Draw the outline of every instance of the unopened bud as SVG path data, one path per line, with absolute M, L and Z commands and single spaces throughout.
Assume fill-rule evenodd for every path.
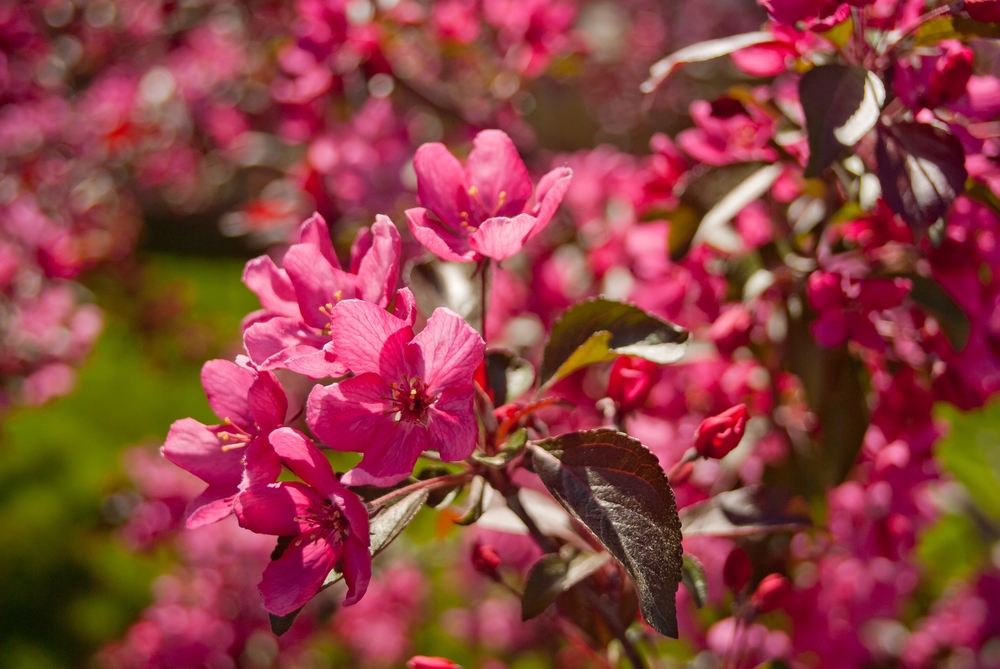
M 409 669 L 462 669 L 459 665 L 445 658 L 424 656 L 414 656 L 407 662 L 406 667 Z
M 1000 0 L 965 0 L 965 9 L 971 18 L 977 21 L 984 22 L 1000 22 Z
M 723 574 L 724 582 L 729 589 L 736 594 L 741 593 L 746 587 L 752 575 L 752 565 L 746 552 L 741 547 L 736 547 L 729 554 L 724 565 Z
M 750 602 L 757 613 L 765 613 L 783 607 L 790 594 L 790 584 L 787 578 L 779 574 L 770 574 L 761 581 L 751 598 Z
M 696 441 L 695 446 L 699 454 L 704 457 L 720 459 L 736 448 L 744 434 L 748 416 L 746 405 L 739 404 L 715 416 L 707 418 L 700 425 L 696 433 Z
M 492 546 L 477 543 L 473 546 L 471 560 L 475 570 L 488 577 L 495 580 L 499 579 L 498 569 L 502 561 L 499 555 Z
M 614 362 L 611 369 L 608 386 L 607 396 L 615 401 L 620 412 L 625 413 L 630 412 L 643 406 L 648 398 L 652 386 L 656 380 L 659 367 L 654 363 L 641 358 L 632 358 L 625 356 L 620 356 Z

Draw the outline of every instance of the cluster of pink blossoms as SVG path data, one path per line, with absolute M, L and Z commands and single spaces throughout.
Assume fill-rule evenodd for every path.
M 649 155 L 637 157 L 608 146 L 554 158 L 554 168 L 534 185 L 508 136 L 496 130 L 478 133 L 464 166 L 440 143 L 423 144 L 413 158 L 419 207 L 405 210 L 410 236 L 446 263 L 476 263 L 473 282 L 454 264 L 444 264 L 457 290 L 485 284 L 481 335 L 452 309 L 422 310 L 407 235 L 384 216 L 360 232 L 344 269 L 322 216 L 308 219 L 289 248 L 249 262 L 243 278 L 264 307 L 244 320 L 244 358 L 206 363 L 202 381 L 221 425 L 175 422 L 163 455 L 209 484 L 185 516 L 192 527 L 234 515 L 251 532 L 282 537 L 260 582 L 265 606 L 276 617 L 291 614 L 342 573 L 351 604 L 365 593 L 384 514 L 404 495 L 441 488 L 467 495 L 455 519 L 476 523 L 469 546 L 475 568 L 488 579 L 524 593 L 557 559 L 574 566 L 614 549 L 544 469 L 578 435 L 627 434 L 641 441 L 668 474 L 691 571 L 704 581 L 677 592 L 677 626 L 696 663 L 745 667 L 779 659 L 793 667 L 892 664 L 917 669 L 948 657 L 989 666 L 999 637 L 995 571 L 946 592 L 930 607 L 920 603 L 922 570 L 913 548 L 941 514 L 933 495 L 945 476 L 933 454 L 945 427 L 932 416 L 936 400 L 967 409 L 984 406 L 1000 389 L 999 139 L 994 124 L 1000 105 L 995 52 L 980 39 L 997 3 L 929 6 L 923 1 L 767 1 L 765 30 L 654 65 L 651 92 L 682 64 L 731 53 L 731 64 L 754 81 L 690 105 L 691 128 L 652 136 Z M 358 76 L 345 53 L 366 53 L 368 66 L 399 73 L 403 51 L 424 68 L 404 79 L 415 94 L 448 106 L 466 120 L 505 115 L 434 81 L 445 64 L 430 57 L 419 35 L 405 32 L 380 61 L 364 31 L 328 4 L 300 7 L 312 17 L 281 61 L 289 131 L 309 137 L 321 127 L 328 92 Z M 603 650 L 612 636 L 632 653 L 625 630 L 646 607 L 642 569 L 616 553 L 545 602 L 547 620 L 577 649 Z M 551 368 L 557 330 L 582 305 L 620 303 L 691 332 L 685 355 L 670 366 L 649 351 L 664 341 L 618 341 L 618 324 L 604 323 Z M 561 3 L 531 3 L 522 25 L 485 1 L 481 11 L 516 70 L 526 77 L 559 47 L 569 11 Z M 477 3 L 434 4 L 433 29 L 459 44 L 480 37 Z M 310 144 L 306 183 L 335 182 L 346 130 Z M 362 454 L 355 468 L 337 476 L 320 447 Z M 410 479 L 420 455 L 459 466 L 445 474 Z M 609 470 L 575 463 L 561 481 L 601 481 Z M 514 392 L 517 369 L 547 376 Z M 449 667 L 447 660 L 415 656 L 411 667 Z M 610 612 L 587 616 L 596 600 L 617 606 Z M 842 90 L 838 100 L 823 100 L 823 89 Z M 455 615 L 455 630 L 475 626 Z M 573 322 L 582 331 L 600 316 Z

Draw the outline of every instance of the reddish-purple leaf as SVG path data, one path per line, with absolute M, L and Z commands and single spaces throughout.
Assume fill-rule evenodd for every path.
M 534 469 L 553 496 L 573 515 L 582 522 L 631 575 L 639 595 L 641 611 L 647 623 L 662 634 L 675 638 L 678 634 L 675 597 L 682 575 L 682 553 L 680 524 L 672 491 L 657 458 L 636 439 L 612 430 L 602 429 L 566 434 L 531 445 Z
M 711 536 L 735 537 L 780 532 L 796 531 L 811 526 L 811 520 L 804 510 L 797 509 L 794 496 L 781 489 L 758 486 L 750 486 L 718 494 L 709 499 L 685 508 L 680 514 L 684 536 L 706 535 Z
M 884 198 L 891 208 L 913 227 L 920 231 L 924 230 L 943 216 L 954 201 L 964 190 L 967 175 L 964 151 L 959 140 L 944 130 L 930 124 L 909 122 L 880 126 L 876 148 L 877 171 Z

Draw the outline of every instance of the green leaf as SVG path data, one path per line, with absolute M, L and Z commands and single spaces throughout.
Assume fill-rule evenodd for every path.
M 810 157 L 804 173 L 806 177 L 816 177 L 846 149 L 856 143 L 876 125 L 885 96 L 885 86 L 876 75 L 863 67 L 852 65 L 829 64 L 816 67 L 803 75 L 799 83 L 799 94 L 806 120 Z
M 580 553 L 567 560 L 557 553 L 550 553 L 542 556 L 534 565 L 529 573 L 522 600 L 522 620 L 529 620 L 541 614 L 558 596 L 586 578 L 603 566 L 612 557 L 607 553 Z
M 750 486 L 718 494 L 707 500 L 694 504 L 683 509 L 680 515 L 684 537 L 702 535 L 728 537 L 738 537 L 780 532 L 794 532 L 811 526 L 811 520 L 805 510 L 805 503 L 782 489 L 760 486 Z
M 650 77 L 640 86 L 643 93 L 651 93 L 668 77 L 682 65 L 694 62 L 701 62 L 721 57 L 732 53 L 740 49 L 758 44 L 775 41 L 772 33 L 764 31 L 760 32 L 746 33 L 697 43 L 683 48 L 653 64 L 650 69 Z
M 697 608 L 702 608 L 707 598 L 707 582 L 703 566 L 696 557 L 688 555 L 684 555 L 683 560 L 682 583 L 689 592 Z
M 527 430 L 524 428 L 520 428 L 511 435 L 507 440 L 502 450 L 496 456 L 489 456 L 477 453 L 473 453 L 473 458 L 478 462 L 491 467 L 504 467 L 523 451 L 527 441 Z
M 963 350 L 968 342 L 971 331 L 971 327 L 968 317 L 955 300 L 933 279 L 916 274 L 905 275 L 912 281 L 911 298 L 938 321 L 953 350 L 958 353 Z
M 657 318 L 634 306 L 599 298 L 578 303 L 563 313 L 553 326 L 551 335 L 544 350 L 540 377 L 544 388 L 588 365 L 612 360 L 618 355 L 638 356 L 660 364 L 674 362 L 682 356 L 688 335 L 687 331 Z
M 485 356 L 488 382 L 494 394 L 494 406 L 500 406 L 520 396 L 531 388 L 535 379 L 534 367 L 527 361 L 506 350 L 490 350 Z
M 676 593 L 682 577 L 682 553 L 680 524 L 672 491 L 657 458 L 636 439 L 612 430 L 602 429 L 565 434 L 530 445 L 535 471 L 551 494 L 574 516 L 582 522 L 631 575 L 639 595 L 641 611 L 647 623 L 664 635 L 677 638 Z
M 373 557 L 377 556 L 394 540 L 413 519 L 427 500 L 429 493 L 424 489 L 413 492 L 383 510 L 369 522 L 370 543 L 370 551 Z M 283 616 L 269 615 L 272 631 L 277 637 L 287 632 L 302 609 L 302 607 Z M 329 572 L 320 588 L 321 591 L 343 579 L 343 573 L 336 567 Z

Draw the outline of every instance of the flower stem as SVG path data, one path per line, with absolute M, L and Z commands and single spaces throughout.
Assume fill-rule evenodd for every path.
M 470 481 L 476 475 L 475 472 L 465 472 L 454 474 L 423 480 L 392 491 L 368 503 L 368 507 L 370 511 L 374 511 L 387 504 L 411 493 L 423 489 L 428 488 L 432 489 L 449 485 L 460 484 Z

